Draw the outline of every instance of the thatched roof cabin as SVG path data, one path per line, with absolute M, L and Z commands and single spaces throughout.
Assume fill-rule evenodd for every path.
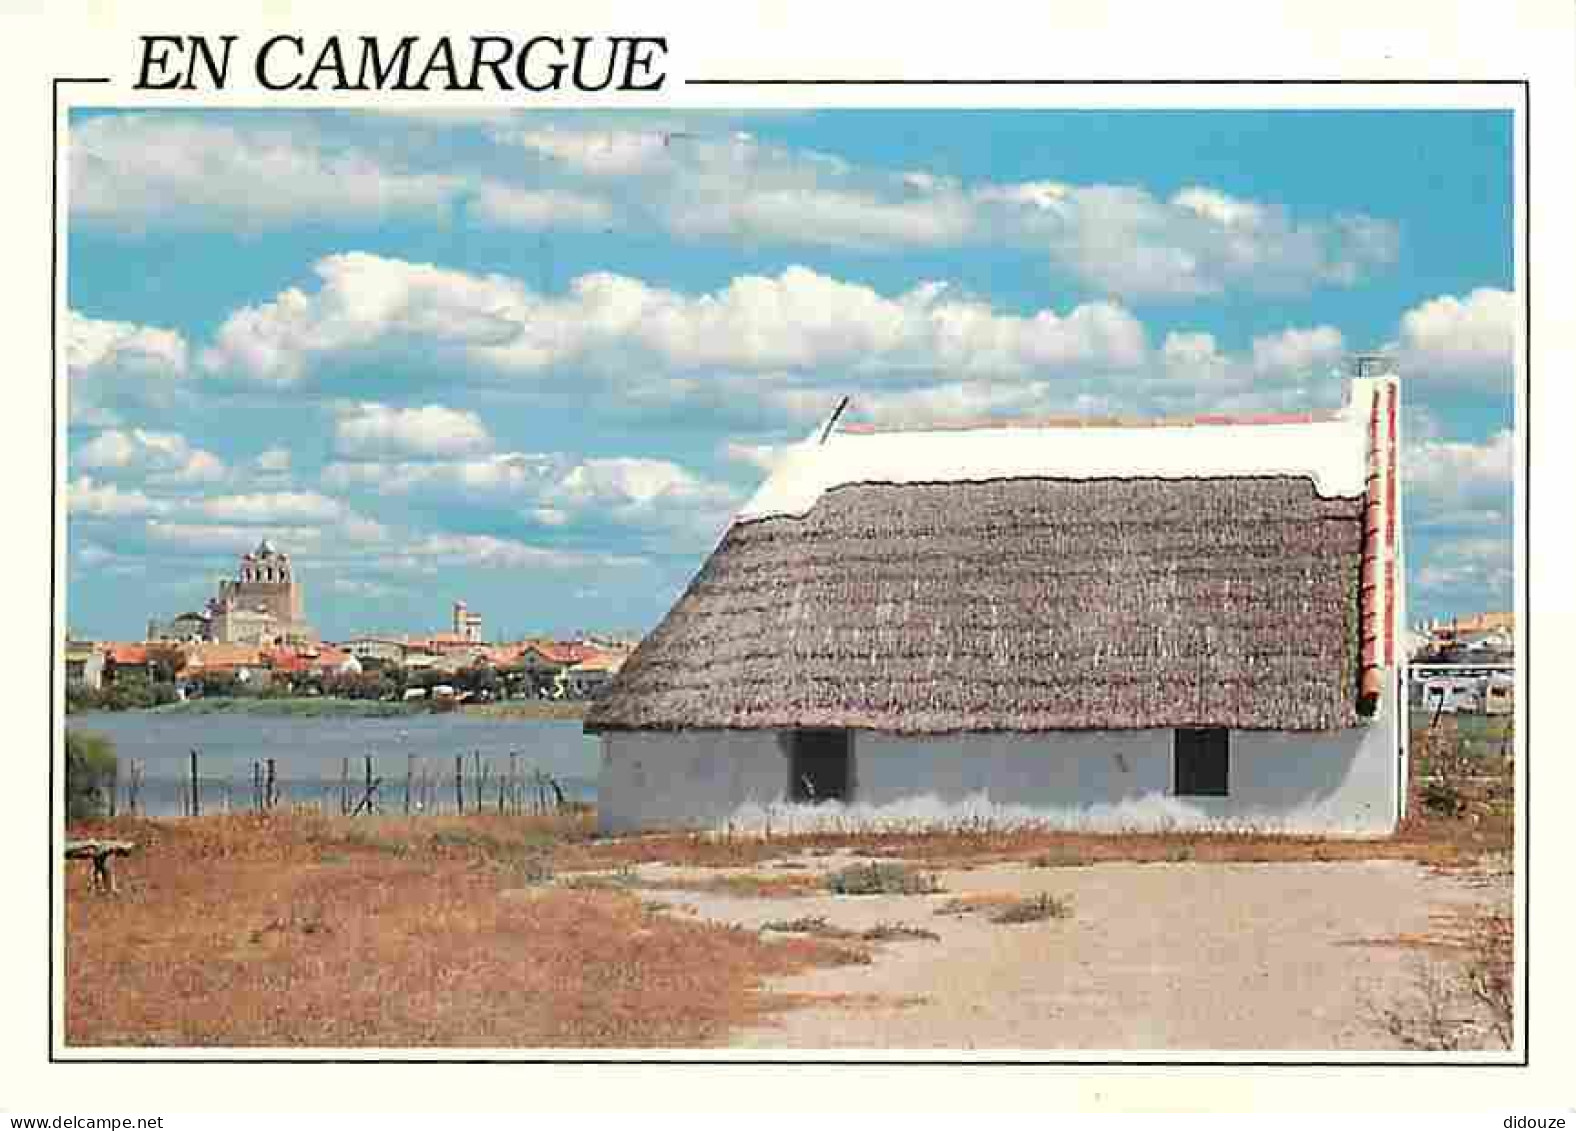
M 1397 381 L 1389 375 L 1356 379 L 1348 405 L 1336 412 L 1155 421 L 1065 420 L 885 431 L 829 424 L 790 451 L 734 521 L 673 609 L 632 655 L 584 725 L 605 740 L 604 796 L 614 828 L 720 811 L 780 787 L 773 748 L 786 755 L 789 801 L 830 789 L 840 802 L 927 788 L 1039 794 L 1050 805 L 1076 793 L 1084 810 L 1148 794 L 1228 796 L 1265 806 L 1339 805 L 1339 823 L 1371 827 L 1393 820 L 1404 751 L 1367 735 L 1391 688 L 1399 610 Z M 1294 784 L 1255 767 L 1288 761 L 1277 742 L 1323 765 Z M 1143 771 L 1107 780 L 1106 755 L 1126 774 L 1137 757 Z M 1210 785 L 1197 789 L 1191 775 L 1202 764 Z M 915 768 L 900 782 L 899 757 Z
M 849 430 L 809 440 L 739 516 L 667 617 L 639 648 L 586 722 L 591 730 L 834 727 L 916 734 L 1104 728 L 1195 727 L 1315 731 L 1354 726 L 1362 718 L 1363 620 L 1384 593 L 1363 588 L 1372 416 L 1388 410 L 1376 399 L 1335 413 L 1122 424 L 1099 422 L 887 433 Z

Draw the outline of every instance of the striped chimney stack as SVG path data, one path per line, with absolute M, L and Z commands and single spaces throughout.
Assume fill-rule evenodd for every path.
M 1353 401 L 1368 400 L 1368 467 L 1362 563 L 1359 711 L 1370 714 L 1377 709 L 1386 680 L 1386 672 L 1395 665 L 1395 628 L 1398 598 L 1397 561 L 1399 382 L 1389 358 L 1382 355 L 1359 355 L 1354 361 Z

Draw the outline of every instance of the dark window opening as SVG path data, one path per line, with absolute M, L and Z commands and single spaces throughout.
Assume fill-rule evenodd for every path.
M 1229 732 L 1223 728 L 1203 729 L 1177 729 L 1174 737 L 1175 793 L 1179 796 L 1228 796 Z
M 831 730 L 807 730 L 794 732 L 790 740 L 790 781 L 789 796 L 792 801 L 813 804 L 831 800 L 847 801 L 852 791 L 852 740 L 849 731 Z

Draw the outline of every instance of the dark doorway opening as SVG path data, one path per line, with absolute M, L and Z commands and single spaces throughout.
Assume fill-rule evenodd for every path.
M 850 732 L 841 730 L 805 730 L 793 732 L 790 738 L 790 800 L 813 804 L 832 800 L 847 801 L 852 793 L 852 737 Z

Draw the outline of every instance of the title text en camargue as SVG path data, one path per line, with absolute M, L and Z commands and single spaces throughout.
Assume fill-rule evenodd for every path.
M 668 49 L 665 36 L 536 36 L 526 40 L 494 35 L 426 38 L 410 35 L 392 41 L 373 36 L 343 37 L 335 35 L 315 42 L 299 35 L 280 34 L 263 41 L 252 58 L 252 73 L 258 85 L 270 91 L 658 91 L 667 77 L 659 67 Z M 142 36 L 136 90 L 223 90 L 229 78 L 237 35 L 207 36 Z

